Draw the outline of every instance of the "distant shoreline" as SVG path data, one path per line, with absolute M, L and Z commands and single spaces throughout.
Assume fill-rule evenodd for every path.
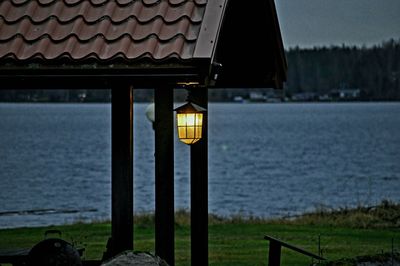
M 250 215 L 244 215 L 239 213 L 230 215 L 221 215 L 209 213 L 209 224 L 232 224 L 245 223 L 268 224 L 272 223 L 302 225 L 317 224 L 329 226 L 341 226 L 353 228 L 400 228 L 400 222 L 396 219 L 400 214 L 400 202 L 396 202 L 389 200 L 384 200 L 380 203 L 372 206 L 359 206 L 352 208 L 345 207 L 337 208 L 317 208 L 312 211 L 294 215 L 275 217 L 261 217 Z M 41 216 L 44 212 L 55 214 L 60 214 L 64 211 L 69 213 L 74 212 L 78 212 L 78 210 L 50 210 L 44 209 L 40 210 L 12 211 L 0 212 L 0 216 L 15 215 L 30 213 L 37 213 Z M 27 226 L 27 228 L 37 228 L 51 226 L 60 226 L 73 225 L 79 223 L 87 224 L 110 223 L 110 218 L 90 221 L 76 220 L 77 221 L 61 224 L 46 224 L 34 226 Z M 134 218 L 135 224 L 141 224 L 151 221 L 153 224 L 155 220 L 155 214 L 153 210 L 148 212 L 138 213 L 134 214 Z M 190 225 L 190 210 L 179 209 L 175 211 L 175 219 L 179 224 Z M 0 227 L 0 230 L 23 228 L 26 227 L 9 227 Z M 90 212 L 97 211 L 96 209 L 86 209 Z

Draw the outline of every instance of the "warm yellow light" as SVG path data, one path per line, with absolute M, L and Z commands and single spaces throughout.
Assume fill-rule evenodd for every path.
M 181 141 L 186 144 L 194 144 L 202 138 L 203 116 L 204 109 L 199 106 L 195 105 L 191 103 L 185 105 L 176 109 L 177 113 L 177 120 L 178 136 Z
M 178 136 L 181 141 L 187 144 L 192 144 L 200 140 L 202 136 L 202 127 L 203 115 L 202 113 L 198 114 L 189 113 L 189 114 L 182 113 L 178 113 L 177 118 Z

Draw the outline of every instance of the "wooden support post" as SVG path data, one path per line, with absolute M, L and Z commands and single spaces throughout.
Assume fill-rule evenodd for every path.
M 167 87 L 164 87 L 155 89 L 155 176 L 155 196 L 156 200 L 155 217 L 155 246 L 156 254 L 167 262 L 170 266 L 174 266 L 174 246 L 174 226 L 175 222 L 174 217 L 174 124 L 173 101 L 173 88 Z
M 125 250 L 133 250 L 133 92 L 130 86 L 125 88 L 113 88 L 112 91 L 112 179 L 112 234 L 111 239 L 108 244 L 107 257 L 113 256 Z
M 203 119 L 203 136 L 201 140 L 191 146 L 191 177 L 190 181 L 191 191 L 191 266 L 204 266 L 208 265 L 208 116 L 205 112 Z M 189 99 L 200 106 L 206 109 L 208 108 L 208 90 L 205 88 L 192 88 L 189 93 Z
M 279 242 L 272 240 L 271 239 L 269 246 L 269 253 L 268 266 L 280 266 L 281 254 L 281 245 Z

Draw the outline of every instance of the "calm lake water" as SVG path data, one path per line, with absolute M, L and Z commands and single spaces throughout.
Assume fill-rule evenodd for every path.
M 361 204 L 374 205 L 385 199 L 400 202 L 400 103 L 287 104 L 221 104 L 211 103 L 209 107 L 209 212 L 227 216 L 238 214 L 271 217 L 293 215 L 313 210 L 321 206 L 330 208 L 349 207 Z M 0 227 L 34 226 L 96 220 L 110 219 L 110 180 L 111 176 L 110 127 L 111 106 L 107 104 L 0 104 Z M 136 212 L 154 212 L 154 143 L 152 127 L 143 114 L 148 104 L 135 104 L 135 194 L 134 207 Z M 175 208 L 189 209 L 189 147 L 176 141 L 175 146 Z

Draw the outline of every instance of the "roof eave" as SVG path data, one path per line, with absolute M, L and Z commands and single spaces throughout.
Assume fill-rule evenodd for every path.
M 198 59 L 189 62 L 171 63 L 159 64 L 161 63 L 151 63 L 127 65 L 92 65 L 46 65 L 28 64 L 23 67 L 16 65 L 4 64 L 0 66 L 0 79 L 2 82 L 2 88 L 15 89 L 88 89 L 94 88 L 101 89 L 105 89 L 122 86 L 129 84 L 135 87 L 146 88 L 154 88 L 160 85 L 168 85 L 178 87 L 185 84 L 195 84 L 204 85 L 206 82 L 206 73 L 208 69 L 207 61 Z

